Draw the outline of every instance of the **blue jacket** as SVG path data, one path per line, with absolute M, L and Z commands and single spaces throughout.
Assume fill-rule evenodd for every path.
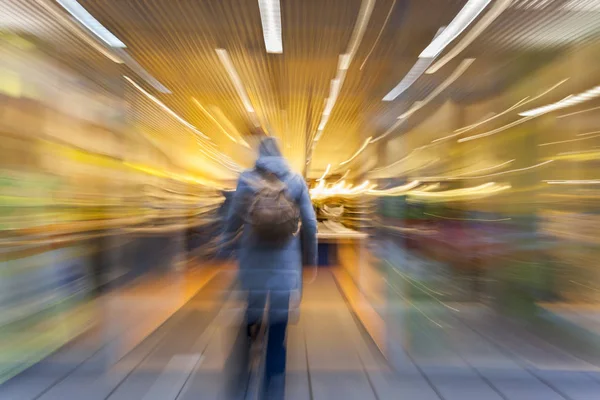
M 241 175 L 228 212 L 225 230 L 225 240 L 232 240 L 241 228 L 242 231 L 238 251 L 239 270 L 238 277 L 241 288 L 249 293 L 248 318 L 254 321 L 262 316 L 267 296 L 270 303 L 269 320 L 273 322 L 286 318 L 289 311 L 292 319 L 296 318 L 300 300 L 302 284 L 302 264 L 317 265 L 317 225 L 316 218 L 306 183 L 300 175 L 292 172 L 278 150 L 269 150 L 262 147 L 254 169 L 245 171 Z M 244 227 L 243 216 L 245 212 L 243 200 L 252 195 L 254 190 L 250 182 L 259 178 L 257 169 L 261 169 L 275 174 L 281 180 L 287 184 L 289 193 L 297 202 L 300 212 L 303 249 L 301 248 L 299 235 L 294 236 L 285 244 L 276 246 L 257 243 L 249 227 Z

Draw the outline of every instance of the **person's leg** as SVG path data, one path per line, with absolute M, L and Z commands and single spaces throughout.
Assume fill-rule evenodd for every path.
M 266 301 L 266 293 L 262 292 L 249 292 L 247 296 L 247 304 L 246 313 L 236 337 L 231 353 L 226 363 L 227 387 L 225 400 L 244 399 L 250 374 L 251 354 L 251 348 L 254 341 L 259 330 Z
M 246 322 L 248 326 L 261 325 L 267 301 L 267 293 L 264 291 L 253 291 L 248 293 L 247 301 L 246 318 Z
M 265 386 L 267 395 L 267 399 L 283 399 L 285 391 L 285 372 L 287 351 L 286 348 L 286 335 L 288 322 L 289 304 L 289 294 L 279 295 L 275 295 L 271 292 L 271 308 L 269 311 L 269 321 L 265 366 Z
M 287 327 L 287 321 L 285 322 L 278 322 L 270 325 L 268 335 L 266 359 L 265 374 L 265 384 L 267 391 L 268 399 L 283 399 L 285 390 L 285 377 L 286 357 L 287 353 L 285 340 Z

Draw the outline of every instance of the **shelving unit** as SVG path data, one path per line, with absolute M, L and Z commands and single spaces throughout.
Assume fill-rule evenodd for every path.
M 129 125 L 121 93 L 113 93 L 47 57 L 33 45 L 23 48 L 16 47 L 2 37 L 0 41 L 0 56 L 3 62 L 3 87 L 0 91 L 0 136 L 3 144 L 0 150 L 0 383 L 37 362 L 88 329 L 94 319 L 90 301 L 100 288 L 111 284 L 112 280 L 159 268 L 170 268 L 188 229 L 210 223 L 210 217 L 223 199 L 218 191 L 199 184 L 194 177 L 180 174 L 156 148 L 140 139 Z M 170 250 L 161 253 L 163 244 Z

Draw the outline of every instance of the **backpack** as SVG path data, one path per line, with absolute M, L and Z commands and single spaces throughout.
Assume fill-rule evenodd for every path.
M 281 180 L 274 174 L 260 170 L 256 170 L 260 178 L 253 183 L 254 192 L 248 200 L 245 222 L 250 225 L 255 236 L 258 238 L 259 242 L 271 244 L 278 244 L 285 243 L 298 232 L 300 216 L 299 207 L 289 193 L 287 184 Z

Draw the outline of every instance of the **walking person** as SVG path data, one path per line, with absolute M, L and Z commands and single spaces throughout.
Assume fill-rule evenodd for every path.
M 262 391 L 267 399 L 283 399 L 285 390 L 286 340 L 286 329 L 292 313 L 298 313 L 302 279 L 302 264 L 316 266 L 317 260 L 317 222 L 307 186 L 303 178 L 290 170 L 275 138 L 266 137 L 261 140 L 255 167 L 242 173 L 238 181 L 237 188 L 230 205 L 225 228 L 225 241 L 230 240 L 242 229 L 238 252 L 239 271 L 238 276 L 240 286 L 247 295 L 247 305 L 245 325 L 246 347 L 240 361 L 245 369 L 252 340 L 264 322 L 262 318 L 267 317 L 265 375 Z

